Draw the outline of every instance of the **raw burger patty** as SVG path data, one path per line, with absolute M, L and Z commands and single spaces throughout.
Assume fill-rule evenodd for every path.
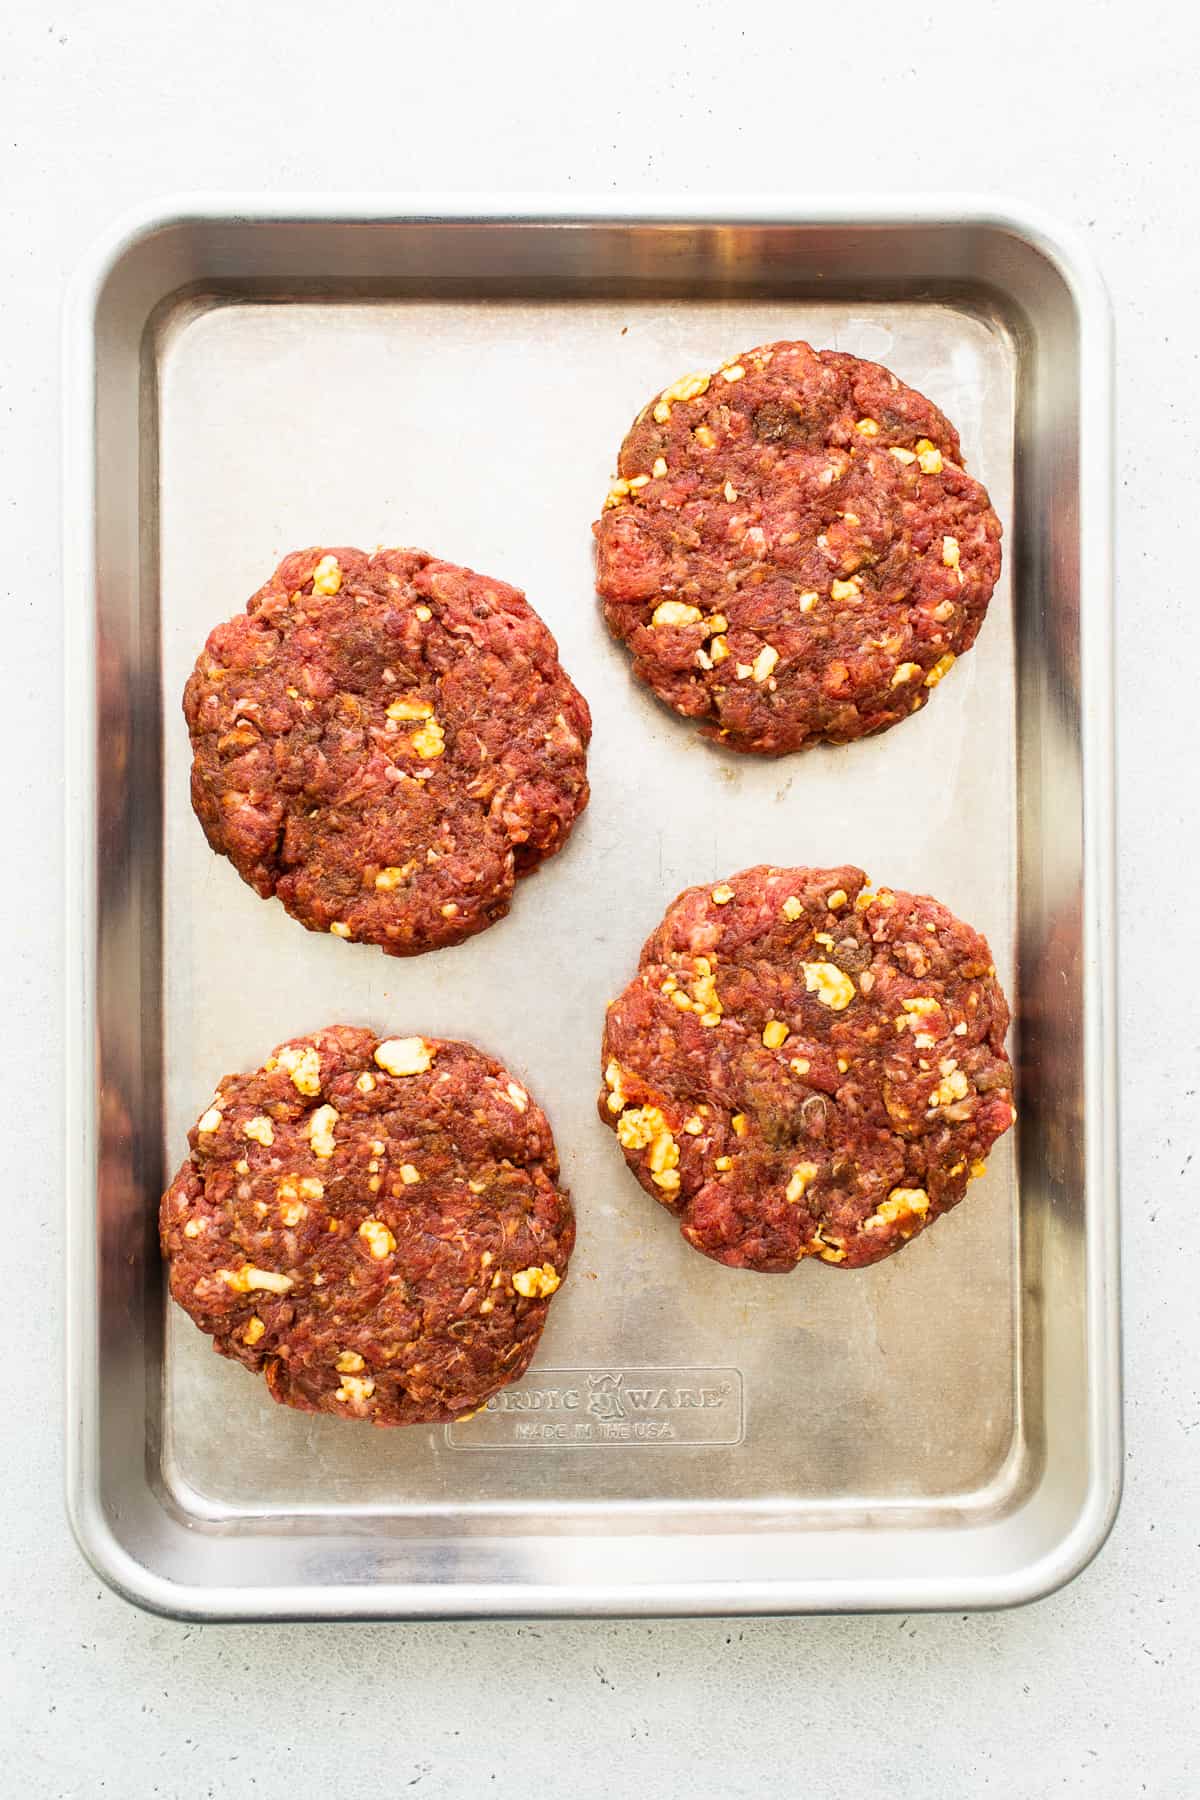
M 273 1397 L 285 1405 L 388 1425 L 437 1422 L 467 1415 L 527 1368 L 543 1328 L 550 1298 L 565 1275 L 576 1229 L 548 1121 L 529 1094 L 497 1062 L 465 1043 L 415 1037 L 381 1041 L 368 1031 L 341 1026 L 290 1040 L 253 1073 L 226 1077 L 189 1138 L 191 1152 L 161 1201 L 160 1228 L 172 1295 L 221 1353 L 264 1375 Z
M 184 691 L 184 709 L 193 746 L 192 801 L 209 841 L 264 898 L 273 895 L 307 928 L 373 944 L 402 957 L 457 942 L 486 928 L 508 912 L 515 880 L 561 848 L 588 798 L 585 752 L 591 729 L 587 704 L 560 667 L 554 638 L 518 590 L 417 550 L 309 549 L 289 555 L 240 615 L 213 630 Z
M 648 1193 L 678 1214 L 687 1241 L 719 1263 L 763 1271 L 786 1271 L 808 1256 L 855 1268 L 886 1257 L 960 1200 L 994 1143 L 1013 1124 L 1012 1071 L 1003 1045 L 1010 1015 L 985 939 L 931 898 L 865 887 L 865 874 L 852 866 L 826 870 L 760 866 L 679 896 L 643 949 L 638 973 L 608 1010 L 600 1114 L 615 1131 L 630 1167 Z
M 640 413 L 621 447 L 617 478 L 597 525 L 599 590 L 610 629 L 633 652 L 635 673 L 678 714 L 705 721 L 704 734 L 740 751 L 776 756 L 821 742 L 844 743 L 891 726 L 926 704 L 930 693 L 977 637 L 1000 569 L 1000 525 L 983 487 L 963 470 L 958 434 L 937 407 L 879 365 L 798 342 L 778 342 L 747 352 L 711 375 L 690 375 L 666 389 Z

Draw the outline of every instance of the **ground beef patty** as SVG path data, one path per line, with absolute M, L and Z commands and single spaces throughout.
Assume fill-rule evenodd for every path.
M 191 1152 L 161 1202 L 160 1227 L 173 1297 L 224 1354 L 263 1374 L 275 1400 L 296 1408 L 393 1425 L 460 1419 L 525 1371 L 545 1323 L 549 1301 L 565 1274 L 576 1231 L 568 1193 L 558 1183 L 558 1161 L 547 1118 L 521 1085 L 496 1062 L 468 1044 L 416 1037 L 380 1040 L 366 1030 L 334 1027 L 284 1043 L 256 1073 L 228 1076 L 189 1137 Z
M 983 487 L 964 472 L 957 433 L 937 407 L 878 365 L 800 342 L 778 342 L 745 353 L 712 375 L 689 375 L 666 389 L 640 413 L 621 447 L 617 477 L 598 523 L 598 584 L 610 630 L 633 652 L 635 673 L 677 713 L 705 721 L 704 734 L 740 751 L 774 756 L 821 742 L 844 743 L 891 726 L 919 708 L 980 630 L 999 571 L 1001 527 Z
M 785 1271 L 807 1256 L 854 1268 L 887 1256 L 960 1200 L 996 1140 L 1013 1123 L 1012 1072 L 1003 1044 L 1010 1014 L 984 939 L 931 898 L 864 887 L 866 876 L 852 866 L 828 870 L 760 866 L 679 896 L 643 949 L 638 973 L 607 1013 L 601 1115 L 617 1134 L 628 1163 L 647 1192 L 677 1213 L 688 1242 L 720 1263 L 763 1271 Z
M 311 549 L 289 555 L 239 616 L 213 630 L 184 692 L 184 709 L 194 749 L 191 800 L 210 842 L 264 898 L 273 894 L 309 929 L 376 944 L 392 955 L 409 955 L 461 941 L 507 913 L 515 881 L 561 847 L 588 798 L 585 752 L 591 729 L 588 706 L 559 665 L 555 640 L 519 590 L 434 558 L 419 550 Z

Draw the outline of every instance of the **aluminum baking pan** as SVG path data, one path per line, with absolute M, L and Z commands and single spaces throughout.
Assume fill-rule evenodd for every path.
M 94 256 L 74 287 L 67 313 L 66 547 L 69 666 L 69 1489 L 74 1530 L 93 1565 L 126 1596 L 168 1613 L 203 1618 L 776 1612 L 1004 1605 L 1044 1594 L 1078 1571 L 1103 1541 L 1119 1497 L 1120 1441 L 1112 870 L 1110 337 L 1106 297 L 1084 254 L 1041 220 L 969 201 L 672 204 L 630 215 L 614 207 L 192 199 L 125 224 Z M 707 1264 L 635 1187 L 593 1111 L 602 1010 L 674 892 L 757 861 L 860 862 L 876 880 L 933 892 L 987 933 L 1013 1004 L 1020 1121 L 965 1204 L 899 1257 L 855 1275 L 809 1265 L 776 1281 Z M 470 1425 L 384 1433 L 285 1411 L 165 1304 L 154 1226 L 157 1196 L 216 1077 L 254 1061 L 283 1036 L 338 1020 L 472 1038 L 526 1078 L 551 1115 L 580 1217 L 579 1250 L 533 1369 Z M 948 410 L 1005 523 L 1006 567 L 979 643 L 920 715 L 880 739 L 769 764 L 716 752 L 637 689 L 593 602 L 589 530 L 624 428 L 647 394 L 677 373 L 784 334 L 881 359 Z M 188 807 L 180 685 L 208 626 L 238 607 L 289 547 L 319 541 L 417 543 L 525 586 L 594 707 L 593 804 L 567 850 L 519 890 L 511 918 L 461 948 L 404 963 L 306 934 L 210 855 Z

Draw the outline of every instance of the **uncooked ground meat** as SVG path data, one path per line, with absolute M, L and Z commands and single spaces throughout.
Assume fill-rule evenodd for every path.
M 189 1137 L 191 1152 L 161 1200 L 160 1227 L 172 1295 L 219 1351 L 264 1376 L 275 1400 L 293 1407 L 394 1426 L 462 1418 L 524 1372 L 537 1346 L 552 1295 L 565 1274 L 576 1233 L 568 1193 L 559 1183 L 555 1145 L 544 1112 L 498 1062 L 465 1043 L 416 1037 L 380 1040 L 366 1030 L 338 1026 L 288 1041 L 254 1073 L 227 1076 Z
M 925 705 L 932 690 L 976 639 L 999 573 L 1001 527 L 984 488 L 964 471 L 957 432 L 937 407 L 879 365 L 798 342 L 777 342 L 745 353 L 712 374 L 684 377 L 644 407 L 621 446 L 617 479 L 597 524 L 598 584 L 609 628 L 632 651 L 635 674 L 678 714 L 703 721 L 704 734 L 735 750 L 774 756 L 823 742 L 844 743 L 891 726 Z
M 212 631 L 185 690 L 184 709 L 193 745 L 192 803 L 210 842 L 263 897 L 274 895 L 308 929 L 375 944 L 399 957 L 455 943 L 485 928 L 508 912 L 515 880 L 561 848 L 588 798 L 585 754 L 591 726 L 587 704 L 560 667 L 555 639 L 518 590 L 416 550 L 309 549 L 289 555 L 241 614 Z
M 779 1272 L 810 1256 L 851 1269 L 885 1258 L 960 1200 L 995 1142 L 1013 1123 L 1012 1070 L 1003 1044 L 1010 1016 L 985 939 L 932 898 L 865 888 L 865 874 L 853 866 L 824 870 L 760 866 L 679 895 L 642 951 L 638 973 L 609 1009 L 604 1038 L 601 1116 L 617 1134 L 628 1164 L 646 1191 L 678 1215 L 684 1237 L 704 1254 L 733 1267 Z

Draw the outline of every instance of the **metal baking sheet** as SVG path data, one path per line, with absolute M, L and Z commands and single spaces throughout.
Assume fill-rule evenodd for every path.
M 70 1483 L 74 1529 L 96 1568 L 129 1597 L 171 1613 L 208 1617 L 783 1611 L 1005 1604 L 1065 1581 L 1100 1545 L 1116 1508 L 1120 1466 L 1111 948 L 1108 314 L 1094 275 L 1042 227 L 958 203 L 938 209 L 670 211 L 617 220 L 602 211 L 371 213 L 337 205 L 175 207 L 125 229 L 80 279 L 68 317 L 68 594 L 73 732 L 72 857 Z M 1013 1006 L 1020 1120 L 965 1203 L 896 1259 L 853 1275 L 812 1265 L 774 1281 L 700 1259 L 629 1177 L 594 1108 L 602 1012 L 674 892 L 762 860 L 862 864 L 874 880 L 934 893 L 987 933 Z M 156 1199 L 217 1076 L 257 1062 L 278 1039 L 337 1020 L 472 1039 L 518 1071 L 549 1111 L 579 1215 L 579 1247 L 532 1369 L 474 1422 L 384 1433 L 280 1409 L 165 1301 L 155 1236 Z M 1006 564 L 982 637 L 923 713 L 877 740 L 768 763 L 717 752 L 636 687 L 594 604 L 590 532 L 625 427 L 646 396 L 676 374 L 781 335 L 880 359 L 948 411 L 1006 526 Z M 181 687 L 209 627 L 242 604 L 287 549 L 317 541 L 420 545 L 524 586 L 595 711 L 591 806 L 565 852 L 520 886 L 510 918 L 462 947 L 406 962 L 304 932 L 211 855 L 189 808 Z

